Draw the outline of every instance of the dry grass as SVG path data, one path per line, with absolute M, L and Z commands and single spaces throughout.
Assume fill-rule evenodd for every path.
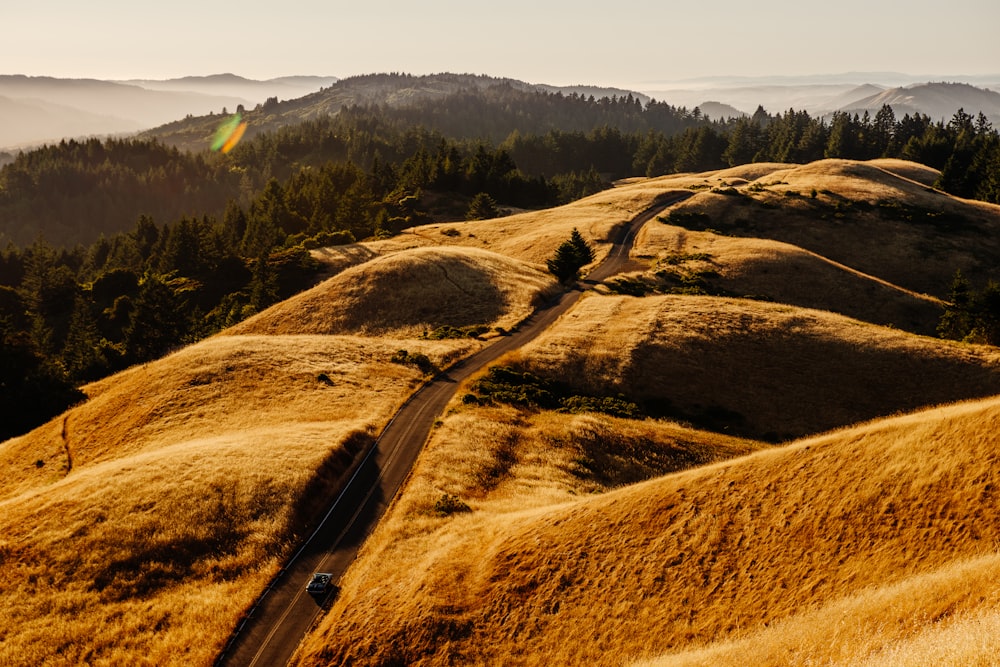
M 940 171 L 924 165 L 906 160 L 887 158 L 868 160 L 869 164 L 891 173 L 916 182 L 924 186 L 932 187 L 941 175 Z
M 553 255 L 559 244 L 565 240 L 575 226 L 588 241 L 595 245 L 598 263 L 610 246 L 608 239 L 614 230 L 656 203 L 657 198 L 671 191 L 702 183 L 713 174 L 699 175 L 683 174 L 652 179 L 628 179 L 616 187 L 557 208 L 526 212 L 490 220 L 437 223 L 410 228 L 390 239 L 339 246 L 312 251 L 312 255 L 326 267 L 327 273 L 332 275 L 380 257 L 418 248 L 453 246 L 481 249 L 540 266 Z
M 690 266 L 713 269 L 727 288 L 918 329 L 957 268 L 995 265 L 1000 257 L 1000 208 L 948 197 L 927 187 L 935 173 L 907 162 L 824 161 L 810 165 L 754 165 L 716 172 L 634 180 L 565 207 L 479 222 L 427 225 L 390 240 L 319 250 L 334 278 L 232 331 L 87 387 L 90 400 L 29 434 L 0 444 L 0 664 L 208 664 L 298 537 L 294 533 L 421 379 L 419 370 L 388 361 L 400 347 L 444 364 L 480 346 L 476 341 L 419 341 L 411 338 L 436 326 L 509 326 L 521 320 L 553 284 L 540 266 L 576 226 L 604 255 L 612 232 L 672 189 L 700 192 L 677 209 L 703 213 L 724 235 L 651 223 L 639 251 L 662 263 L 669 254 L 710 253 Z M 338 602 L 300 657 L 302 663 L 620 664 L 643 660 L 666 664 L 922 664 L 976 664 L 995 654 L 999 527 L 995 522 L 1000 398 L 865 424 L 776 448 L 675 423 L 455 405 L 440 424 L 405 489 L 347 577 Z M 637 298 L 591 295 L 509 362 L 564 381 L 589 394 L 625 394 L 653 411 L 755 438 L 789 438 L 923 406 L 1000 392 L 1000 354 L 995 349 L 941 342 L 818 310 L 738 299 L 682 296 Z M 910 221 L 888 217 L 877 205 L 894 203 L 948 213 L 948 220 Z
M 940 299 L 910 291 L 793 245 L 765 239 L 723 236 L 707 231 L 690 231 L 678 226 L 655 222 L 645 226 L 639 234 L 634 253 L 649 260 L 649 269 L 635 276 L 666 290 L 673 288 L 679 278 L 697 274 L 712 289 L 719 293 L 745 296 L 809 308 L 826 310 L 876 324 L 892 326 L 923 335 L 934 334 L 944 306 Z
M 770 440 L 788 439 L 920 407 L 1000 393 L 1000 353 L 995 348 L 952 343 L 867 324 L 830 313 L 747 300 L 686 296 L 633 297 L 591 296 L 583 299 L 552 328 L 523 349 L 520 364 L 533 372 L 571 384 L 579 392 L 597 395 L 622 393 L 651 410 L 715 429 Z
M 532 265 L 480 249 L 436 247 L 412 249 L 376 257 L 365 263 L 345 270 L 312 289 L 295 296 L 228 330 L 231 334 L 337 334 L 348 333 L 376 336 L 414 337 L 442 326 L 465 327 L 477 326 L 511 328 L 530 315 L 539 303 L 556 292 L 557 284 L 551 275 Z
M 464 594 L 451 587 L 446 590 L 427 588 L 426 573 L 450 569 L 449 555 L 472 536 L 487 540 L 503 532 L 504 526 L 525 516 L 543 516 L 552 508 L 666 473 L 760 449 L 759 443 L 688 429 L 672 423 L 615 419 L 607 416 L 527 412 L 508 407 L 466 408 L 451 412 L 426 447 L 404 493 L 362 551 L 359 561 L 346 578 L 334 609 L 306 645 L 300 664 L 411 664 L 436 653 L 435 643 L 465 622 L 452 616 Z M 444 496 L 453 496 L 469 506 L 471 511 L 445 516 L 434 508 Z M 460 662 L 477 662 L 483 653 L 457 656 Z M 473 571 L 459 576 L 478 576 Z
M 742 666 L 752 660 L 752 664 L 775 667 L 791 664 L 815 664 L 899 667 L 922 667 L 926 665 L 991 665 L 1000 647 L 996 609 L 1000 599 L 994 584 L 1000 574 L 1000 555 L 989 555 L 963 560 L 883 586 L 874 586 L 778 621 L 738 639 L 635 663 L 634 667 Z
M 923 185 L 930 175 L 925 168 L 900 161 L 857 162 L 844 160 L 826 160 L 772 172 L 746 185 L 737 184 L 729 193 L 703 191 L 677 207 L 678 212 L 705 215 L 695 226 L 686 225 L 690 231 L 710 230 L 731 236 L 772 240 L 790 244 L 908 291 L 940 297 L 946 296 L 954 272 L 959 268 L 976 282 L 984 282 L 990 267 L 1000 262 L 1000 206 L 956 198 Z
M 400 235 L 398 243 L 404 243 L 413 236 L 412 244 L 454 245 L 480 248 L 541 266 L 553 255 L 558 245 L 568 238 L 573 228 L 577 228 L 586 239 L 595 245 L 598 263 L 610 247 L 609 239 L 615 230 L 654 204 L 658 198 L 673 190 L 683 189 L 690 183 L 700 180 L 688 175 L 681 175 L 630 182 L 557 208 L 529 212 L 490 220 L 434 224 L 413 228 Z
M 0 444 L 0 462 L 5 472 L 0 509 L 0 664 L 185 664 L 210 664 L 241 616 L 272 577 L 299 537 L 294 533 L 341 480 L 344 473 L 421 379 L 417 369 L 388 361 L 403 341 L 313 336 L 262 337 L 234 336 L 212 338 L 161 360 L 126 371 L 85 388 L 92 398 L 60 418 L 26 435 Z M 427 354 L 439 363 L 468 348 L 467 342 L 404 342 L 411 352 Z
M 351 574 L 350 586 L 299 664 L 331 664 L 346 656 L 358 664 L 386 664 L 395 660 L 425 664 L 616 664 L 660 655 L 666 664 L 853 664 L 859 656 L 886 665 L 907 652 L 912 656 L 948 655 L 949 650 L 927 648 L 938 637 L 957 642 L 951 660 L 990 657 L 997 594 L 981 588 L 996 579 L 1000 526 L 992 519 L 998 509 L 996 433 L 1000 430 L 1000 398 L 877 422 L 546 508 L 494 514 L 468 501 L 474 512 L 441 520 L 431 539 L 411 538 L 401 564 L 390 549 Z M 709 653 L 672 655 L 705 647 Z

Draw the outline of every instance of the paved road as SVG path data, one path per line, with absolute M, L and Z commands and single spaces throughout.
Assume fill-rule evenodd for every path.
M 301 640 L 316 621 L 329 597 L 317 598 L 306 593 L 305 585 L 313 572 L 330 572 L 338 582 L 354 559 L 363 541 L 374 528 L 403 482 L 421 450 L 433 425 L 463 380 L 506 352 L 522 347 L 548 327 L 580 298 L 581 292 L 577 289 L 564 293 L 529 318 L 518 330 L 454 365 L 417 391 L 398 412 L 332 505 L 317 530 L 292 558 L 267 589 L 216 664 L 229 667 L 286 665 Z M 688 197 L 690 193 L 678 192 L 639 215 L 619 230 L 608 257 L 585 278 L 587 283 L 599 282 L 620 271 L 626 266 L 637 231 L 663 209 Z

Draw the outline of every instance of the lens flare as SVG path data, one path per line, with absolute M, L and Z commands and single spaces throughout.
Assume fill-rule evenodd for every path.
M 237 145 L 245 132 L 248 124 L 242 120 L 241 115 L 237 113 L 230 117 L 219 126 L 215 133 L 211 146 L 211 150 L 218 152 L 227 153 Z

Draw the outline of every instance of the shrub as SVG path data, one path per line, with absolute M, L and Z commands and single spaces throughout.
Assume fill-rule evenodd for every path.
M 448 494 L 444 494 L 435 502 L 434 509 L 436 513 L 442 516 L 448 516 L 457 513 L 468 513 L 472 511 L 469 505 L 454 495 Z
M 405 349 L 400 349 L 390 357 L 390 362 L 405 365 L 414 365 L 424 373 L 429 374 L 436 372 L 437 369 L 431 360 L 423 353 L 411 354 Z
M 710 220 L 709 216 L 705 213 L 694 211 L 673 211 L 668 214 L 657 219 L 663 223 L 687 228 L 698 229 L 706 227 Z
M 446 325 L 429 332 L 425 331 L 421 336 L 422 338 L 432 340 L 454 339 L 465 338 L 478 338 L 489 331 L 489 327 L 482 325 L 471 325 L 463 327 L 454 327 L 450 325 Z

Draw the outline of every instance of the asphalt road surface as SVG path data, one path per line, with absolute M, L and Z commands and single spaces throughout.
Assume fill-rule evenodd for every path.
M 514 332 L 452 366 L 414 393 L 397 413 L 329 509 L 319 526 L 266 590 L 215 663 L 224 667 L 285 666 L 300 642 L 335 594 L 336 588 L 326 595 L 315 596 L 306 592 L 305 587 L 314 572 L 330 572 L 337 583 L 355 558 L 360 546 L 377 524 L 405 479 L 422 448 L 434 423 L 455 393 L 460 382 L 503 354 L 523 346 L 552 324 L 579 299 L 582 291 L 575 289 L 564 293 L 536 312 Z M 689 197 L 689 192 L 672 193 L 619 229 L 609 255 L 585 278 L 585 283 L 593 284 L 604 280 L 626 267 L 635 236 L 641 227 L 665 208 Z

